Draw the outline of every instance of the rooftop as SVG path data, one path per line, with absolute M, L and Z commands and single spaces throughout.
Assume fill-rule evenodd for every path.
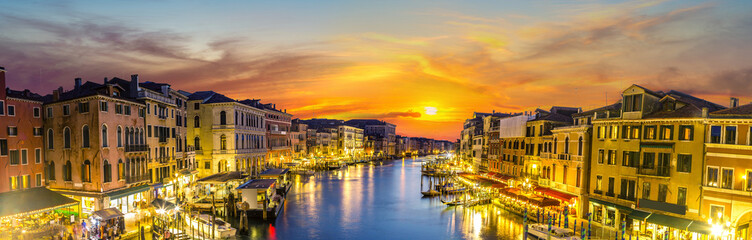
M 275 179 L 252 179 L 254 180 L 250 180 L 247 182 L 242 184 L 235 189 L 266 189 L 270 188 L 273 184 L 275 184 L 277 180 Z

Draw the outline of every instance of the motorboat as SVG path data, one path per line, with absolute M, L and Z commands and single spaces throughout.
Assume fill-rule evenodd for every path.
M 227 238 L 234 237 L 236 233 L 236 229 L 234 228 L 228 223 L 224 221 L 220 218 L 214 217 L 214 220 L 212 222 L 212 216 L 205 214 L 199 214 L 197 215 L 191 215 L 190 217 L 186 216 L 185 221 L 191 228 L 205 236 L 212 236 L 212 230 L 214 238 L 218 238 L 222 239 Z
M 545 224 L 528 224 L 528 234 L 533 236 L 539 239 L 549 239 L 549 233 L 551 240 L 580 240 L 580 238 L 575 235 L 574 231 L 570 229 L 557 227 L 552 225 L 549 232 L 549 226 Z
M 441 193 L 435 190 L 431 190 L 427 191 L 424 191 L 420 193 L 423 194 L 424 197 L 428 197 L 439 196 Z

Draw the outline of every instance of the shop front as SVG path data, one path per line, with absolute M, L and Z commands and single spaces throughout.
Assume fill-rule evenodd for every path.
M 78 214 L 78 202 L 75 200 L 55 192 L 43 187 L 40 187 L 23 190 L 0 193 L 0 205 L 5 206 L 0 209 L 0 238 L 5 239 L 38 239 L 51 236 L 65 230 L 64 225 L 71 223 L 72 219 L 75 220 L 73 216 Z
M 109 206 L 107 207 L 115 208 L 119 211 L 124 214 L 135 213 L 142 209 L 145 202 L 148 202 L 149 199 L 147 194 L 150 186 L 146 185 L 143 185 L 134 187 L 118 190 L 104 194 L 109 198 Z

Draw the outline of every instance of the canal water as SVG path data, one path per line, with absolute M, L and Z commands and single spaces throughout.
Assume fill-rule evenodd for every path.
M 293 189 L 289 193 L 283 214 L 272 223 L 255 223 L 248 236 L 239 236 L 238 239 L 437 239 L 522 239 L 522 218 L 492 205 L 477 206 L 468 208 L 460 207 L 445 207 L 438 198 L 422 198 L 420 166 L 422 158 L 388 161 L 381 165 L 359 164 L 340 170 L 319 173 L 306 177 L 295 176 Z M 424 191 L 428 184 L 428 179 L 423 177 Z

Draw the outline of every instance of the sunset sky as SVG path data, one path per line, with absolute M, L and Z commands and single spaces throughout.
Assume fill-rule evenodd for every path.
M 378 118 L 397 124 L 397 134 L 452 140 L 457 139 L 464 120 L 475 112 L 517 112 L 556 105 L 590 109 L 617 101 L 621 90 L 634 83 L 656 90 L 681 90 L 727 106 L 729 96 L 740 97 L 747 104 L 752 97 L 752 1 L 466 1 L 381 0 L 371 1 L 16 1 L 3 3 L 0 13 L 0 66 L 6 67 L 9 87 L 47 94 L 59 86 L 70 90 L 74 78 L 81 77 L 86 81 L 101 82 L 104 77 L 127 77 L 137 73 L 143 81 L 168 82 L 176 88 L 188 91 L 213 90 L 238 99 L 261 98 L 263 102 L 271 102 L 300 118 Z

